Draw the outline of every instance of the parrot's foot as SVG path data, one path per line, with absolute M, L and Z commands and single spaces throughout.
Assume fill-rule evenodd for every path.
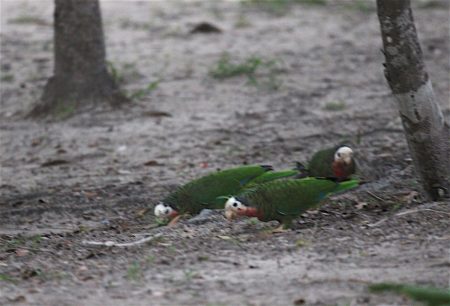
M 177 215 L 179 216 L 174 217 L 168 224 L 167 226 L 171 227 L 175 226 L 175 225 L 181 217 L 181 215 Z
M 271 231 L 272 234 L 283 233 L 290 231 L 290 229 L 285 227 L 284 223 L 283 225 L 282 223 L 280 226 L 276 228 Z
M 139 218 L 141 218 L 151 210 L 150 208 L 145 208 L 140 210 L 139 210 L 136 215 Z

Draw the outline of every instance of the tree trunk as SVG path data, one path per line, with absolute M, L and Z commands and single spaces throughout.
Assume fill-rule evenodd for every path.
M 40 102 L 31 112 L 32 116 L 44 116 L 49 114 L 58 115 L 70 115 L 74 112 L 99 106 L 97 102 L 106 101 L 115 106 L 127 100 L 120 92 L 116 83 L 107 71 L 105 45 L 99 4 L 98 0 L 55 0 L 54 25 L 54 76 L 49 79 L 46 85 Z
M 443 116 L 434 94 L 423 59 L 410 5 L 410 0 L 377 0 L 377 8 L 386 60 L 385 67 L 385 75 L 393 94 L 397 101 L 400 115 L 415 168 L 418 174 L 427 199 L 436 200 L 446 197 L 450 197 L 450 129 Z

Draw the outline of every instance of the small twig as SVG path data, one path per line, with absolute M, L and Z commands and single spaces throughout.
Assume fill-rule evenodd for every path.
M 450 215 L 450 213 L 448 212 L 437 210 L 432 209 L 428 208 L 423 208 L 425 209 L 413 209 L 398 213 L 394 216 L 401 216 L 424 211 L 429 211 L 437 213 L 440 213 Z
M 389 219 L 390 218 L 386 217 L 382 219 L 376 222 L 377 223 L 368 224 L 369 227 L 376 227 L 383 223 Z
M 428 211 L 437 213 L 446 214 L 450 216 L 450 213 L 448 212 L 437 210 L 432 209 L 428 208 L 425 208 L 421 209 L 413 209 L 401 212 L 398 213 L 390 217 L 387 217 L 382 219 L 375 223 L 367 225 L 370 227 L 375 227 L 388 220 L 394 218 L 392 217 L 404 216 L 409 214 L 416 213 L 424 211 Z
M 434 239 L 439 240 L 450 240 L 450 235 L 445 236 L 441 237 L 435 236 L 433 237 Z
M 382 202 L 386 202 L 385 200 L 377 195 L 370 191 L 367 191 L 365 192 L 374 198 Z
M 155 234 L 155 235 L 137 240 L 137 241 L 125 243 L 119 243 L 111 241 L 102 242 L 92 241 L 85 241 L 87 240 L 82 241 L 83 246 L 84 245 L 91 246 L 96 246 L 117 247 L 128 247 L 140 245 L 151 241 L 162 236 L 162 233 Z
M 46 249 L 38 249 L 29 247 L 19 246 L 15 249 L 23 249 L 34 252 L 46 252 L 56 256 L 57 255 L 54 251 Z

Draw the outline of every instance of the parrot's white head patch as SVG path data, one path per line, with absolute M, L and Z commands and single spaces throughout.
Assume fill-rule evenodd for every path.
M 246 208 L 246 207 L 242 202 L 238 200 L 234 197 L 230 197 L 225 204 L 225 211 L 229 210 L 237 212 Z
M 334 159 L 335 162 L 343 162 L 347 164 L 350 164 L 352 160 L 353 156 L 353 151 L 350 147 L 346 146 L 341 146 L 343 147 L 339 147 L 337 151 L 335 152 Z
M 155 206 L 154 211 L 154 213 L 156 217 L 163 218 L 167 218 L 171 216 L 175 211 L 174 209 L 167 204 L 163 203 L 164 202 L 160 202 Z
M 231 220 L 238 216 L 246 207 L 242 202 L 238 200 L 234 197 L 231 197 L 226 201 L 225 206 L 225 217 L 229 220 Z

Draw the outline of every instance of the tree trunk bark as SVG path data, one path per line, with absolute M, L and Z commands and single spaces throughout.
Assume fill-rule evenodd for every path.
M 444 118 L 439 105 L 436 100 L 432 86 L 423 60 L 421 48 L 418 39 L 409 0 L 377 0 L 377 10 L 380 23 L 385 56 L 386 60 L 385 67 L 385 75 L 392 92 L 398 103 L 398 108 L 415 168 L 418 174 L 427 199 L 436 200 L 450 197 L 450 129 Z
M 74 112 L 99 106 L 97 102 L 106 101 L 115 106 L 127 100 L 120 92 L 117 85 L 108 72 L 106 62 L 106 56 L 100 8 L 98 0 L 55 0 L 54 25 L 54 76 L 49 79 L 46 85 L 40 103 L 32 110 L 31 115 L 41 117 L 49 114 L 58 115 L 72 115 Z

